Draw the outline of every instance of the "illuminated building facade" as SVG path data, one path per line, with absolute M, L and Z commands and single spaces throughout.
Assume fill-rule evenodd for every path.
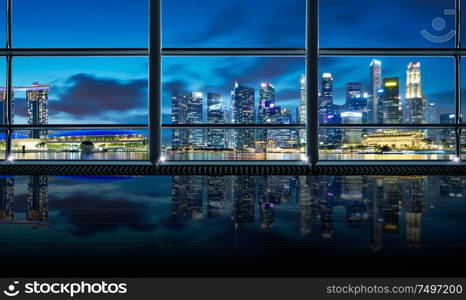
M 217 93 L 207 93 L 207 118 L 208 124 L 225 124 L 227 121 L 225 108 L 222 95 Z M 207 146 L 214 148 L 224 148 L 226 145 L 225 137 L 226 138 L 226 129 L 208 129 L 207 134 Z
M 402 109 L 400 93 L 399 86 L 399 80 L 398 76 L 393 78 L 384 78 L 383 81 L 384 90 L 383 95 L 384 95 L 383 100 L 383 124 L 400 124 L 402 121 Z
M 27 117 L 29 125 L 48 125 L 48 95 L 50 87 L 49 85 L 42 85 L 36 82 L 30 86 L 26 88 L 27 108 Z M 47 137 L 48 131 L 44 129 L 33 129 L 29 131 L 29 138 L 39 139 Z
M 172 105 L 171 124 L 186 124 L 187 110 L 188 99 L 190 96 L 183 94 L 176 90 L 172 91 Z M 188 138 L 186 129 L 173 129 L 172 132 L 172 140 L 171 138 L 173 148 L 178 148 L 184 146 L 188 144 Z
M 360 82 L 351 82 L 346 84 L 346 101 L 345 105 L 347 110 L 350 111 L 357 111 L 361 108 L 359 106 L 358 100 L 362 98 L 362 83 Z
M 199 92 L 193 92 L 191 97 L 188 98 L 187 111 L 186 124 L 203 124 L 203 94 Z M 188 129 L 188 135 L 189 143 L 193 148 L 205 146 L 204 137 L 204 130 L 200 129 Z
M 387 146 L 394 150 L 426 149 L 425 133 L 421 131 L 406 131 L 388 130 L 384 130 L 386 131 L 375 132 L 363 135 L 362 145 L 369 147 L 382 147 Z
M 236 82 L 235 87 L 232 93 L 231 109 L 233 117 L 232 122 L 234 124 L 255 124 L 255 89 L 243 86 Z M 254 149 L 255 144 L 254 129 L 239 129 L 235 131 L 235 140 L 236 144 L 235 146 L 236 150 L 243 151 L 247 151 L 250 149 Z
M 418 62 L 412 62 L 408 64 L 407 74 L 406 89 L 406 97 L 405 95 L 406 103 L 405 109 L 406 115 L 406 123 L 419 124 L 425 124 L 427 120 L 426 110 L 427 108 L 425 99 L 422 93 L 421 70 L 421 64 Z
M 306 78 L 305 74 L 301 74 L 300 79 L 300 104 L 298 108 L 298 114 L 297 119 L 299 124 L 306 124 L 307 112 L 306 114 L 307 106 L 307 93 Z M 306 133 L 304 129 L 300 129 L 299 132 L 299 144 L 302 145 L 306 144 Z
M 368 123 L 382 123 L 381 115 L 381 111 L 379 107 L 379 103 L 380 99 L 379 96 L 379 92 L 382 88 L 382 65 L 381 61 L 377 60 L 373 60 L 370 64 L 370 93 L 372 94 L 368 101 Z
M 362 129 L 343 129 L 344 131 L 344 137 L 343 142 L 346 144 L 359 144 L 361 143 Z M 348 112 L 342 112 L 341 115 L 341 123 L 344 124 L 362 124 L 362 120 L 363 114 L 360 112 L 355 112 L 352 111 Z
M 280 108 L 276 106 L 275 99 L 275 95 L 276 93 L 275 88 L 271 83 L 266 82 L 261 84 L 261 87 L 259 93 L 259 101 L 258 120 L 258 124 L 277 124 L 280 113 Z M 277 131 L 270 129 L 258 129 L 256 137 L 256 150 L 264 151 L 268 141 L 274 138 L 274 133 Z

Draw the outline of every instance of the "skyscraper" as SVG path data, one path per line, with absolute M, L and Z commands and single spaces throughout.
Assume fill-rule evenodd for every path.
M 426 102 L 424 97 L 422 93 L 421 72 L 421 64 L 418 62 L 412 62 L 408 64 L 407 74 L 406 89 L 406 122 L 409 124 L 426 124 Z
M 4 88 L 0 88 L 0 124 L 4 125 L 5 124 L 6 124 L 7 108 L 8 104 L 7 106 L 6 96 L 7 94 L 5 89 Z
M 203 124 L 203 94 L 199 92 L 193 92 L 191 97 L 188 98 L 186 124 Z M 189 143 L 194 147 L 199 147 L 204 146 L 204 131 L 201 129 L 188 129 L 188 135 Z
M 27 108 L 27 117 L 29 125 L 44 125 L 48 124 L 48 92 L 51 86 L 47 85 L 43 85 L 35 82 L 32 85 L 26 88 Z M 29 131 L 29 137 L 38 139 L 47 137 L 48 131 L 43 129 L 34 129 Z
M 276 124 L 280 109 L 276 106 L 275 101 L 275 93 L 276 95 L 275 87 L 271 84 L 267 82 L 261 84 L 261 87 L 259 93 L 259 100 L 258 123 L 261 124 Z M 274 130 L 262 129 L 258 129 L 256 137 L 256 144 L 261 143 L 259 144 L 263 146 L 257 150 L 263 151 L 270 137 L 273 138 Z
M 323 73 L 321 80 L 321 94 L 319 98 L 319 120 L 321 124 L 326 124 L 328 119 L 329 113 L 332 109 L 333 101 L 333 78 L 331 73 Z
M 346 103 L 345 103 L 347 111 L 357 111 L 357 107 L 358 107 L 357 101 L 362 98 L 362 83 L 360 82 L 351 82 L 346 84 Z
M 232 93 L 232 104 L 231 102 L 233 116 L 232 123 L 235 124 L 255 124 L 255 90 L 252 88 L 241 86 L 239 83 L 235 82 L 235 87 Z M 239 129 L 235 131 L 236 149 L 242 151 L 250 149 L 254 149 L 255 140 L 254 135 L 254 129 Z
M 226 112 L 222 96 L 217 93 L 208 93 L 207 98 L 207 118 L 208 124 L 226 124 Z M 215 148 L 225 148 L 225 129 L 208 129 L 207 134 L 207 146 Z
M 398 76 L 393 78 L 384 78 L 383 81 L 384 90 L 383 105 L 383 124 L 400 124 L 402 121 L 402 110 L 400 94 L 399 87 L 399 80 Z
M 382 63 L 378 60 L 372 60 L 370 67 L 370 85 L 372 95 L 369 99 L 368 104 L 368 123 L 380 123 L 382 122 L 381 118 L 381 114 L 379 106 L 379 91 L 382 87 Z
M 306 76 L 305 74 L 301 74 L 300 79 L 300 104 L 298 110 L 298 123 L 301 124 L 306 124 L 307 114 L 307 91 L 306 80 Z M 302 145 L 306 144 L 306 132 L 304 129 L 300 129 L 299 132 L 299 144 Z
M 176 90 L 172 90 L 172 105 L 171 124 L 186 124 L 187 110 L 188 99 L 188 95 L 182 94 Z M 188 143 L 188 138 L 186 129 L 172 129 L 172 148 L 178 148 L 182 146 L 186 146 Z

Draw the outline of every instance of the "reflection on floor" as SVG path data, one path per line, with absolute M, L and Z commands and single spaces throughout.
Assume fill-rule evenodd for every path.
M 405 177 L 369 176 L 161 176 L 134 177 L 72 176 L 28 176 L 4 177 L 0 178 L 0 240 L 2 257 L 12 257 L 5 263 L 8 271 L 44 274 L 57 271 L 69 274 L 76 274 L 92 271 L 97 274 L 255 274 L 270 275 L 285 274 L 327 276 L 366 274 L 412 275 L 435 271 L 445 274 L 464 274 L 463 258 L 460 254 L 466 247 L 466 177 L 414 176 Z

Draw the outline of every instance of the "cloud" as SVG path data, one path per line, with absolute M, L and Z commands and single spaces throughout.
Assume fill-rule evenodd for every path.
M 111 78 L 102 78 L 87 74 L 81 73 L 69 77 L 65 82 L 68 88 L 60 89 L 58 96 L 59 101 L 50 101 L 50 115 L 61 113 L 66 113 L 78 119 L 87 118 L 93 116 L 101 116 L 105 113 L 112 112 L 125 112 L 131 110 L 147 108 L 147 80 L 141 79 L 124 82 Z

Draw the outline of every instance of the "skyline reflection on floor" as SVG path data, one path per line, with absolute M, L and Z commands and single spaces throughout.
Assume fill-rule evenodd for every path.
M 39 274 L 56 271 L 74 275 L 93 269 L 96 273 L 109 274 L 129 273 L 134 275 L 153 274 L 284 274 L 326 276 L 369 274 L 425 274 L 434 270 L 450 274 L 463 274 L 460 267 L 463 260 L 459 253 L 466 248 L 466 177 L 452 176 L 227 176 L 155 176 L 137 177 L 99 176 L 2 176 L 0 180 L 0 238 L 2 256 L 13 258 L 4 262 L 13 272 Z

